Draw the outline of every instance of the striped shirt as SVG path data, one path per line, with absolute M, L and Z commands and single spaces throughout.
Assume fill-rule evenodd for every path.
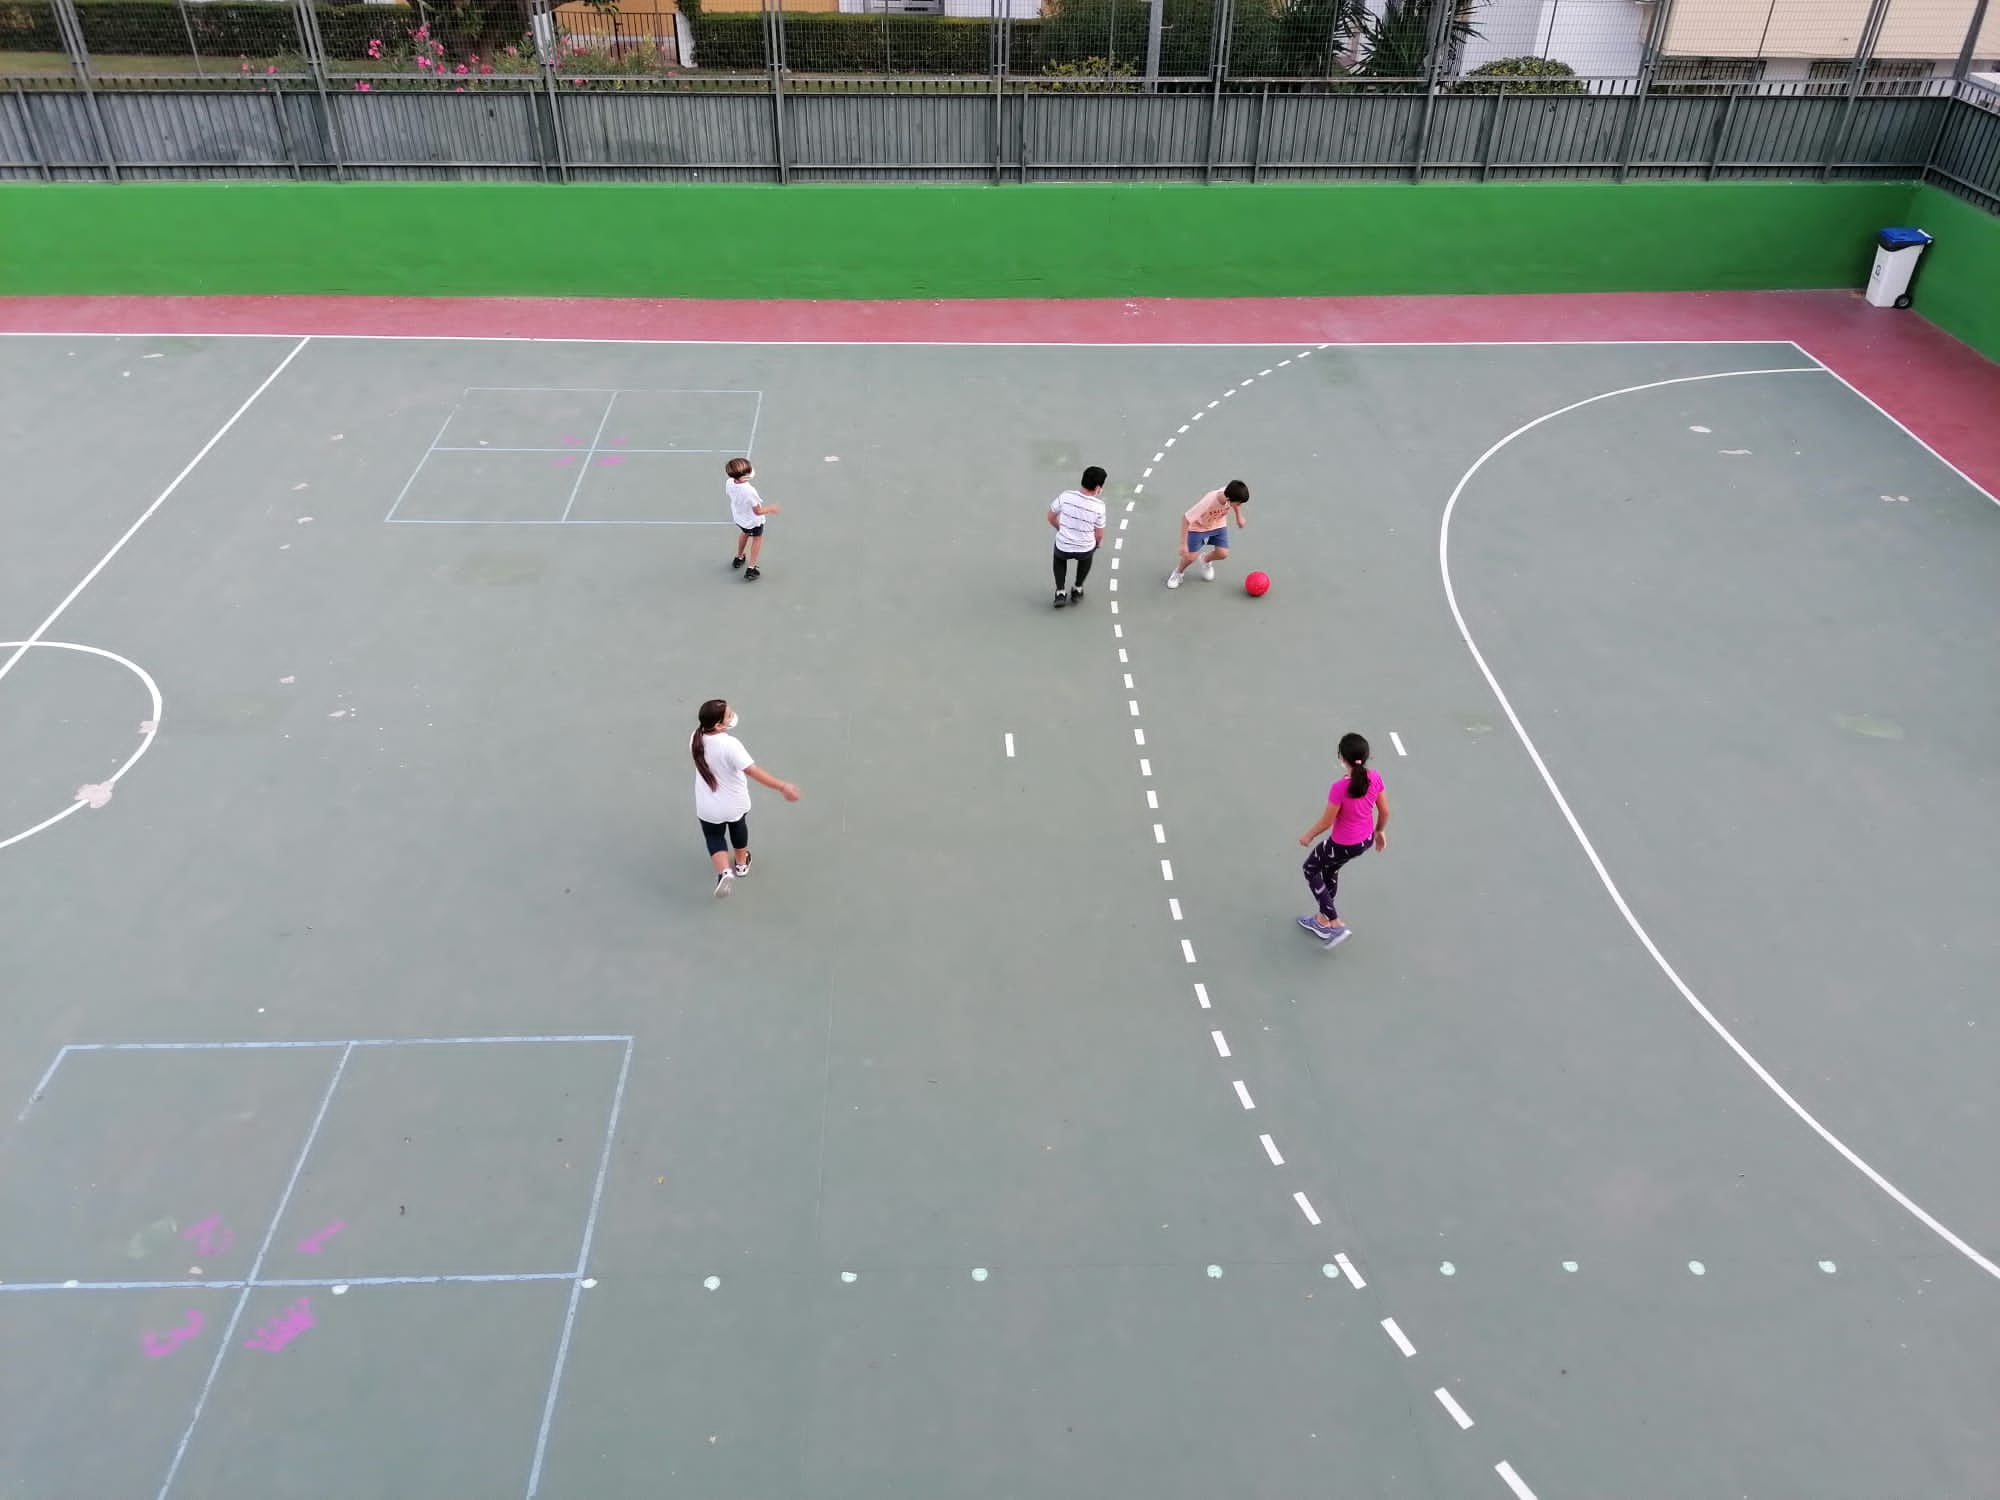
M 1057 545 L 1060 550 L 1073 554 L 1092 552 L 1097 546 L 1096 532 L 1105 526 L 1106 508 L 1100 499 L 1072 490 L 1060 494 L 1050 506 L 1050 514 L 1058 517 Z

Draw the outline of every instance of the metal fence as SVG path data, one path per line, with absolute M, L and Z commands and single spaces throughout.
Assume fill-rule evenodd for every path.
M 1923 177 L 2000 210 L 2000 93 L 1982 60 L 2000 53 L 2000 0 L 824 0 L 722 10 L 725 0 L 461 0 L 327 5 L 311 0 L 0 0 L 0 177 L 51 181 L 204 178 L 801 181 L 852 180 L 1184 180 L 1856 177 Z

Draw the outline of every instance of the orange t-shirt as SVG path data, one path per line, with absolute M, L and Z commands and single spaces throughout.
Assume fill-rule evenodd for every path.
M 1224 527 L 1230 516 L 1229 504 L 1221 488 L 1207 493 L 1184 514 L 1188 530 L 1196 532 L 1211 531 Z

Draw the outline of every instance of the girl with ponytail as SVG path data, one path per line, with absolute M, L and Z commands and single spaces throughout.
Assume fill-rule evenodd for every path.
M 1338 916 L 1336 905 L 1339 872 L 1344 865 L 1372 848 L 1384 850 L 1390 810 L 1381 776 L 1367 767 L 1371 747 L 1363 736 L 1350 732 L 1342 737 L 1337 747 L 1347 775 L 1329 789 L 1326 806 L 1320 818 L 1299 840 L 1300 846 L 1311 846 L 1325 833 L 1325 841 L 1314 846 L 1303 864 L 1303 875 L 1318 907 L 1318 913 L 1299 917 L 1298 923 L 1331 950 L 1352 935 L 1349 928 Z
M 698 726 L 689 744 L 696 774 L 694 787 L 696 811 L 716 875 L 715 897 L 729 896 L 735 880 L 749 875 L 751 866 L 747 820 L 750 808 L 749 779 L 779 792 L 789 802 L 801 799 L 796 786 L 775 778 L 756 765 L 746 749 L 732 734 L 738 718 L 724 699 L 706 700 L 698 711 Z

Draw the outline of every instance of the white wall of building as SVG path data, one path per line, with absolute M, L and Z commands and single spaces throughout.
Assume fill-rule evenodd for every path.
M 1482 35 L 1466 44 L 1461 58 L 1464 72 L 1498 59 L 1523 56 L 1548 57 L 1567 63 L 1580 75 L 1625 77 L 1636 74 L 1642 62 L 1644 39 L 1652 8 L 1641 0 L 1490 0 L 1478 9 L 1476 23 Z

